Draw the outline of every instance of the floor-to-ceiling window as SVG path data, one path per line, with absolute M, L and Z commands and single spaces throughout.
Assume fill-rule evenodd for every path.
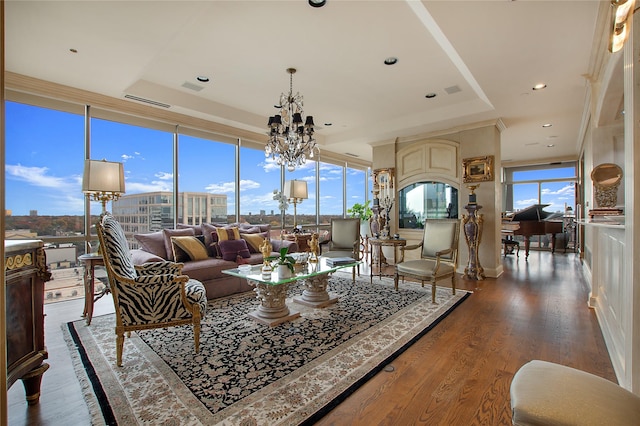
M 190 129 L 179 129 L 178 142 L 178 222 L 193 225 L 204 223 L 226 223 L 235 221 L 235 206 L 236 201 L 235 181 L 236 170 L 235 155 L 236 147 L 234 139 L 212 135 Z
M 276 164 L 272 158 L 265 157 L 264 151 L 249 147 L 240 147 L 240 178 L 239 182 L 240 194 L 239 200 L 240 212 L 240 221 L 255 224 L 270 224 L 274 231 L 282 228 L 282 216 L 278 206 L 278 202 L 273 198 L 275 190 L 280 190 L 281 167 Z
M 85 253 L 84 236 L 84 197 L 81 191 L 84 149 L 84 120 L 81 107 L 73 112 L 45 108 L 14 102 L 6 102 L 6 172 L 4 193 L 6 209 L 5 222 L 5 239 L 41 239 L 45 241 L 47 262 L 54 278 L 45 285 L 45 303 L 83 296 L 82 275 L 77 263 L 77 257 Z
M 121 122 L 92 117 L 90 128 L 90 158 L 96 160 L 104 159 L 123 163 L 125 174 L 125 192 L 121 200 L 111 203 L 111 210 L 121 224 L 129 240 L 133 243 L 133 234 L 145 233 L 173 227 L 175 211 L 173 201 L 174 172 L 173 167 L 173 133 L 167 130 L 161 130 L 139 125 L 135 125 L 122 122 L 126 117 L 119 117 Z M 99 214 L 101 207 L 98 203 L 92 203 L 90 212 Z
M 564 220 L 567 213 L 575 211 L 575 190 L 577 179 L 576 162 L 571 162 L 555 164 L 505 168 L 504 203 L 504 212 L 516 212 L 536 204 L 541 204 L 549 219 Z M 532 247 L 549 247 L 549 237 L 543 235 L 531 237 Z M 565 240 L 569 240 L 575 236 L 566 236 Z
M 95 242 L 95 223 L 102 210 L 100 202 L 87 202 L 81 190 L 85 158 L 122 162 L 125 170 L 126 192 L 118 201 L 107 203 L 107 208 L 118 217 L 133 245 L 133 235 L 173 227 L 174 223 L 229 222 L 238 220 L 251 223 L 270 222 L 275 231 L 293 226 L 293 205 L 283 217 L 273 196 L 285 180 L 298 179 L 307 181 L 308 197 L 296 206 L 297 222 L 307 229 L 328 228 L 331 217 L 344 217 L 349 206 L 367 199 L 367 182 L 370 178 L 366 165 L 350 166 L 334 157 L 319 163 L 311 161 L 289 174 L 264 155 L 261 141 L 246 141 L 230 136 L 222 136 L 161 120 L 145 118 L 138 112 L 130 114 L 67 102 L 9 91 L 6 112 L 6 180 L 5 191 L 7 214 L 5 237 L 19 239 L 37 238 L 46 241 L 50 268 L 67 271 L 76 286 L 82 283 L 81 265 L 76 258 L 86 252 L 86 242 Z M 83 292 L 79 287 L 74 293 L 80 298 Z M 57 299 L 58 290 L 52 290 L 52 298 Z M 57 278 L 55 286 L 64 281 Z
M 329 225 L 332 218 L 342 218 L 346 213 L 344 198 L 344 167 L 326 162 L 319 162 L 319 184 L 320 200 L 319 219 L 320 225 Z
M 316 222 L 316 166 L 318 163 L 314 161 L 307 161 L 307 163 L 299 167 L 295 171 L 291 172 L 285 169 L 285 182 L 293 180 L 297 180 L 306 182 L 307 188 L 307 198 L 300 200 L 299 204 L 290 203 L 289 207 L 285 215 L 285 228 L 289 229 L 294 227 L 294 218 L 296 224 L 306 228 L 310 227 L 315 228 Z

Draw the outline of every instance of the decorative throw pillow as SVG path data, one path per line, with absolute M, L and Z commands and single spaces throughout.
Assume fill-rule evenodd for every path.
M 264 232 L 262 233 L 240 233 L 241 238 L 245 240 L 249 249 L 250 253 L 260 253 L 260 248 L 265 238 L 268 238 L 268 232 Z
M 194 230 L 190 228 L 188 229 L 163 229 L 164 242 L 165 248 L 167 255 L 166 259 L 170 261 L 174 261 L 172 241 L 171 243 L 171 237 L 176 236 L 195 236 Z
M 218 247 L 221 253 L 222 259 L 229 261 L 236 261 L 238 255 L 244 258 L 248 258 L 251 256 L 247 247 L 246 241 L 242 239 L 237 239 L 235 240 L 222 240 L 218 242 Z
M 238 227 L 216 227 L 216 231 L 218 236 L 218 241 L 229 240 L 241 240 Z
M 208 258 L 208 253 L 203 243 L 198 240 L 195 236 L 172 236 L 171 239 L 174 258 L 176 262 L 182 262 L 190 260 L 203 260 Z
M 147 234 L 135 234 L 134 237 L 139 244 L 141 249 L 165 260 L 167 259 L 167 252 L 164 243 L 164 234 L 160 231 Z
M 213 225 L 208 223 L 204 223 L 201 225 L 203 233 L 205 239 L 204 243 L 207 248 L 210 257 L 220 257 L 217 247 L 218 236 L 217 234 L 216 227 Z

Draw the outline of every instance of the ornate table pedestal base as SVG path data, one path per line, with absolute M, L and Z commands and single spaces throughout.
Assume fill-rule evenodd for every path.
M 284 322 L 292 320 L 300 316 L 300 312 L 290 309 L 286 304 L 286 300 L 288 283 L 274 285 L 267 284 L 252 280 L 247 279 L 248 283 L 256 288 L 253 288 L 257 295 L 257 298 L 260 302 L 260 306 L 254 311 L 248 314 L 253 319 L 263 324 L 270 326 L 275 326 Z
M 305 288 L 301 296 L 294 297 L 294 302 L 304 305 L 316 308 L 322 308 L 337 302 L 338 300 L 338 295 L 327 293 L 328 277 L 329 279 L 328 273 L 319 275 L 307 278 L 301 281 L 304 288 Z

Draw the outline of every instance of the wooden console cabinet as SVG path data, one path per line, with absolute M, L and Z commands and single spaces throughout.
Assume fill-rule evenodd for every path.
M 7 388 L 11 387 L 16 380 L 21 379 L 24 385 L 28 404 L 33 405 L 39 402 L 42 375 L 50 366 L 43 361 L 49 357 L 45 347 L 44 336 L 44 283 L 50 279 L 50 274 L 47 269 L 42 241 L 37 240 L 5 241 L 6 315 L 7 384 Z

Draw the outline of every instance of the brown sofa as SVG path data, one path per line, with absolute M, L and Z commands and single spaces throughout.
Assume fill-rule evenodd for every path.
M 141 248 L 131 250 L 134 265 L 165 260 L 182 262 L 184 266 L 182 272 L 186 275 L 203 283 L 205 287 L 208 300 L 254 289 L 245 280 L 222 273 L 223 270 L 236 268 L 239 263 L 260 264 L 264 261 L 258 246 L 270 233 L 270 225 L 231 224 L 217 224 L 187 225 L 179 224 L 177 229 L 167 229 L 147 234 L 134 235 Z M 183 252 L 178 243 L 185 240 L 184 236 L 189 240 L 195 237 L 207 248 L 207 257 L 197 255 L 195 260 L 189 257 L 189 253 Z M 299 251 L 297 242 L 269 238 L 275 254 L 284 246 L 291 253 Z M 219 239 L 222 233 L 231 235 L 230 239 Z

